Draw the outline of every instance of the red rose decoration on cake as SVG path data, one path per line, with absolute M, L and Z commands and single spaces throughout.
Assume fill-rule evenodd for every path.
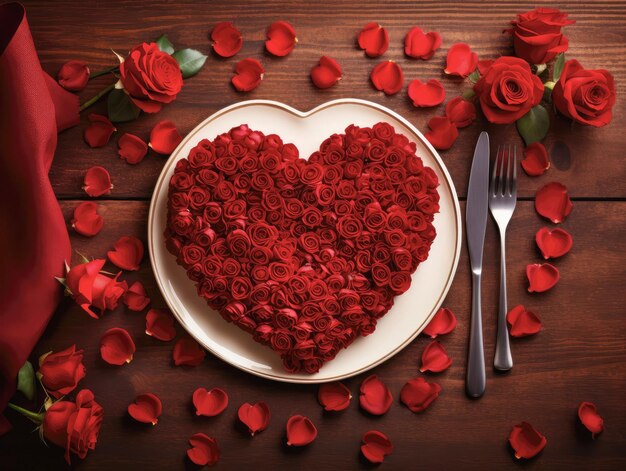
M 190 151 L 188 158 L 179 161 L 170 180 L 167 227 L 165 231 L 166 246 L 196 285 L 198 294 L 225 319 L 251 334 L 256 341 L 268 346 L 280 354 L 287 371 L 313 373 L 359 336 L 372 334 L 378 320 L 391 308 L 395 297 L 409 289 L 412 273 L 427 256 L 436 233 L 432 223 L 438 208 L 437 175 L 415 155 L 416 146 L 386 123 L 378 123 L 370 129 L 350 125 L 343 134 L 331 135 L 307 161 L 299 157 L 297 147 L 285 143 L 276 135 L 266 135 L 242 125 L 210 141 L 205 139 Z

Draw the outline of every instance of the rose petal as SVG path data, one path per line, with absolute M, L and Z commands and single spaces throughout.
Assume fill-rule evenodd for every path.
M 419 27 L 413 27 L 405 37 L 405 54 L 412 58 L 426 60 L 430 59 L 441 45 L 442 39 L 438 32 L 430 32 L 425 34 Z
M 82 91 L 86 86 L 88 82 L 90 74 L 90 71 L 86 64 L 80 61 L 74 60 L 70 60 L 62 65 L 57 75 L 58 83 L 67 90 L 75 92 Z
M 465 78 L 473 72 L 478 67 L 478 58 L 477 54 L 471 51 L 469 45 L 462 43 L 456 43 L 448 50 L 446 67 L 444 70 L 445 74 L 453 75 Z
M 438 150 L 447 150 L 452 146 L 458 137 L 458 130 L 454 123 L 446 116 L 433 116 L 428 123 L 430 130 L 425 135 L 426 139 Z
M 561 223 L 570 213 L 573 206 L 568 194 L 567 188 L 563 185 L 557 182 L 550 182 L 537 191 L 535 199 L 535 209 L 540 215 L 550 220 L 554 223 Z
M 151 393 L 145 393 L 137 396 L 134 403 L 128 406 L 128 412 L 131 417 L 137 421 L 143 423 L 149 423 L 153 425 L 157 425 L 158 419 L 162 412 L 162 404 L 160 399 L 155 395 Z
M 144 309 L 150 303 L 150 299 L 147 297 L 147 293 L 144 286 L 140 281 L 135 281 L 129 288 L 125 293 L 122 299 L 123 303 L 132 311 L 140 311 Z
M 301 415 L 294 415 L 289 418 L 286 425 L 287 441 L 287 445 L 292 446 L 304 446 L 310 444 L 317 436 L 317 429 L 310 419 Z
M 342 70 L 339 64 L 333 59 L 326 56 L 322 56 L 319 61 L 318 65 L 312 68 L 310 75 L 312 81 L 317 88 L 324 89 L 330 88 L 341 80 L 342 76 Z
M 412 412 L 417 413 L 421 412 L 428 408 L 433 401 L 437 398 L 441 389 L 440 385 L 436 383 L 428 383 L 422 377 L 418 377 L 407 382 L 403 387 L 400 394 L 400 401 L 407 406 Z
M 268 28 L 266 34 L 268 39 L 266 40 L 265 45 L 267 51 L 273 55 L 281 57 L 285 56 L 291 52 L 297 43 L 297 39 L 295 31 L 292 25 L 284 21 L 278 21 L 271 24 Z
M 414 106 L 419 107 L 432 107 L 441 104 L 445 98 L 445 90 L 439 81 L 435 79 L 428 80 L 428 82 L 423 83 L 418 79 L 411 81 L 408 87 L 408 96 L 412 101 Z
M 189 440 L 189 444 L 193 447 L 187 450 L 187 455 L 193 463 L 199 466 L 213 466 L 219 461 L 220 455 L 220 450 L 216 439 L 208 436 L 203 433 L 195 433 Z
M 528 292 L 544 292 L 555 286 L 559 280 L 560 276 L 558 269 L 549 263 L 545 263 L 543 264 L 529 264 L 526 268 L 526 273 L 529 283 Z
M 176 128 L 175 124 L 171 121 L 167 120 L 161 120 L 153 128 L 150 134 L 150 139 L 149 146 L 156 152 L 160 154 L 167 155 L 171 154 L 182 141 L 182 137 Z
M 543 255 L 544 259 L 557 258 L 566 254 L 571 250 L 573 243 L 572 237 L 566 230 L 559 228 L 551 229 L 545 227 L 538 230 L 535 237 L 536 243 Z
M 358 36 L 358 44 L 368 57 L 379 57 L 388 49 L 389 39 L 386 29 L 380 26 L 379 24 L 373 22 L 365 25 Z
M 124 160 L 129 164 L 137 164 L 141 162 L 147 153 L 148 149 L 148 145 L 143 140 L 137 136 L 129 133 L 126 133 L 122 135 L 118 141 L 118 154 L 122 160 Z
M 509 436 L 509 442 L 515 453 L 515 457 L 519 459 L 523 458 L 530 459 L 539 453 L 546 445 L 547 439 L 541 434 L 530 424 L 526 422 L 523 422 L 514 426 Z
M 130 335 L 125 329 L 119 328 L 111 328 L 104 333 L 100 341 L 100 353 L 103 360 L 108 363 L 114 365 L 121 365 L 131 362 L 136 349 L 135 345 Z
M 150 309 L 146 316 L 146 334 L 159 340 L 168 342 L 174 339 L 176 335 L 176 331 L 174 325 L 174 320 L 170 313 L 159 309 Z
M 228 396 L 225 391 L 219 388 L 214 388 L 208 391 L 204 388 L 199 388 L 194 391 L 192 398 L 193 403 L 196 409 L 196 415 L 211 417 L 216 416 L 223 412 L 228 407 Z
M 84 129 L 84 138 L 88 145 L 93 148 L 106 146 L 111 136 L 116 129 L 108 118 L 104 116 L 93 113 L 87 116 L 91 124 Z
M 380 431 L 373 430 L 365 433 L 362 437 L 363 444 L 361 447 L 361 451 L 364 457 L 370 462 L 375 464 L 382 463 L 387 455 L 391 454 L 393 450 L 393 446 L 389 438 Z
M 188 336 L 180 338 L 176 343 L 173 350 L 173 358 L 175 366 L 190 366 L 194 367 L 200 365 L 203 361 L 206 355 L 205 350 L 192 338 Z
M 435 373 L 441 372 L 447 369 L 452 363 L 452 362 L 445 349 L 441 343 L 437 341 L 433 341 L 427 345 L 423 352 L 421 357 L 422 365 L 420 369 L 421 373 L 427 371 Z
M 247 92 L 256 88 L 261 82 L 264 76 L 265 71 L 259 60 L 248 58 L 237 63 L 235 70 L 235 75 L 232 77 L 231 82 L 236 89 L 241 92 Z
M 540 331 L 542 327 L 540 319 L 531 311 L 527 311 L 523 305 L 519 305 L 511 309 L 507 314 L 507 321 L 509 325 L 509 332 L 512 337 L 522 337 L 534 335 Z
M 456 316 L 448 308 L 440 308 L 430 322 L 424 329 L 422 333 L 429 336 L 434 339 L 439 335 L 445 335 L 451 333 L 455 328 L 457 324 Z
M 241 33 L 231 22 L 221 22 L 216 24 L 211 33 L 211 38 L 213 42 L 213 49 L 220 57 L 232 57 L 242 48 L 243 40 Z
M 388 411 L 392 404 L 393 398 L 389 389 L 376 375 L 371 375 L 364 380 L 360 387 L 360 393 L 359 403 L 362 408 L 371 414 L 376 415 L 383 415 Z
M 592 434 L 592 438 L 593 438 L 604 430 L 604 422 L 602 417 L 598 414 L 596 405 L 591 402 L 581 402 L 578 409 L 578 416 L 581 422 Z
M 325 383 L 319 386 L 318 393 L 318 402 L 323 406 L 326 411 L 340 411 L 345 409 L 349 406 L 352 396 L 350 391 L 343 383 L 336 381 L 338 382 Z
M 245 403 L 238 409 L 238 417 L 241 422 L 248 427 L 249 432 L 253 436 L 257 433 L 263 431 L 268 427 L 271 416 L 268 405 L 264 402 L 261 401 L 254 404 Z
M 108 171 L 104 168 L 100 166 L 94 166 L 87 170 L 84 179 L 84 184 L 83 189 L 90 197 L 99 197 L 110 193 L 110 191 L 113 187 Z
M 133 236 L 123 236 L 114 243 L 114 250 L 108 251 L 107 254 L 108 258 L 114 265 L 123 270 L 134 271 L 138 270 L 143 257 L 144 251 L 143 243 L 137 238 Z
M 393 61 L 384 61 L 375 66 L 370 75 L 371 80 L 376 89 L 384 92 L 385 94 L 390 95 L 397 93 L 402 89 L 404 81 L 403 72 L 399 65 Z
M 538 141 L 527 146 L 524 151 L 524 159 L 521 160 L 521 165 L 526 173 L 530 176 L 539 176 L 544 174 L 550 167 L 547 151 L 544 145 Z
M 476 108 L 473 102 L 466 100 L 461 97 L 456 97 L 446 103 L 445 114 L 457 128 L 462 128 L 470 125 L 476 119 Z
M 74 230 L 80 234 L 88 237 L 92 237 L 99 233 L 103 226 L 104 222 L 103 218 L 97 213 L 98 205 L 93 202 L 88 201 L 80 204 L 75 208 L 73 218 L 71 222 Z

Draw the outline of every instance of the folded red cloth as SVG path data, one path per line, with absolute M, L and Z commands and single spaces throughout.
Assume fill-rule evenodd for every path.
M 22 5 L 18 3 L 0 4 L 0 221 L 2 225 L 0 234 L 0 415 L 16 388 L 16 376 L 43 332 L 58 303 L 62 292 L 54 276 L 63 276 L 64 261 L 70 258 L 70 243 L 64 219 L 48 178 L 48 173 L 56 147 L 58 131 L 78 123 L 79 119 L 78 97 L 62 89 L 41 67 Z M 0 434 L 8 428 L 6 420 L 0 416 Z

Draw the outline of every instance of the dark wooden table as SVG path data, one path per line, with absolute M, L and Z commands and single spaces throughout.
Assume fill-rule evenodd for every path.
M 367 467 L 359 457 L 360 436 L 369 429 L 380 429 L 390 436 L 396 449 L 383 466 L 387 469 L 513 469 L 518 465 L 506 443 L 511 426 L 527 419 L 549 438 L 542 455 L 524 465 L 534 469 L 626 469 L 626 350 L 625 295 L 626 167 L 624 163 L 626 98 L 626 4 L 621 1 L 585 1 L 553 5 L 568 11 L 577 24 L 566 29 L 571 44 L 568 54 L 590 68 L 607 68 L 615 75 L 618 97 L 612 124 L 602 129 L 585 128 L 556 117 L 545 145 L 551 150 L 558 141 L 566 144 L 570 155 L 553 156 L 553 167 L 543 178 L 520 177 L 520 200 L 509 231 L 509 302 L 533 308 L 543 320 L 544 330 L 533 338 L 512 341 L 515 367 L 508 375 L 497 375 L 488 367 L 487 394 L 478 402 L 463 395 L 470 301 L 468 259 L 464 248 L 455 282 L 445 303 L 459 318 L 457 330 L 443 341 L 453 359 L 453 367 L 434 378 L 444 388 L 440 398 L 427 412 L 416 416 L 397 402 L 383 418 L 372 419 L 360 411 L 356 399 L 342 415 L 326 416 L 316 401 L 316 387 L 274 383 L 245 374 L 210 355 L 200 367 L 185 369 L 172 366 L 171 346 L 144 335 L 144 315 L 119 309 L 94 321 L 69 300 L 63 301 L 32 356 L 33 362 L 43 352 L 62 349 L 73 343 L 85 349 L 86 377 L 79 386 L 92 388 L 106 415 L 96 450 L 72 466 L 83 469 L 180 469 L 190 466 L 185 457 L 188 436 L 198 431 L 217 437 L 222 451 L 222 469 L 357 469 Z M 172 119 L 184 134 L 213 112 L 236 101 L 252 98 L 275 99 L 304 110 L 334 98 L 359 97 L 390 106 L 424 131 L 428 119 L 442 110 L 415 110 L 404 92 L 389 98 L 373 90 L 367 77 L 375 62 L 354 47 L 356 33 L 366 22 L 377 21 L 389 29 L 392 41 L 385 58 L 400 61 L 408 79 L 440 78 L 451 98 L 464 87 L 441 72 L 447 48 L 456 41 L 467 41 L 482 59 L 512 53 L 509 36 L 500 33 L 515 14 L 546 2 L 388 2 L 355 1 L 277 2 L 58 1 L 23 1 L 44 68 L 53 73 L 68 59 L 84 60 L 94 71 L 115 63 L 110 48 L 121 51 L 166 33 L 176 45 L 196 48 L 210 55 L 205 69 L 186 83 L 176 102 L 158 113 L 118 127 L 146 138 L 157 119 Z M 128 166 L 116 156 L 116 137 L 102 149 L 90 149 L 82 142 L 82 125 L 61 134 L 50 177 L 69 224 L 73 208 L 86 197 L 81 188 L 84 171 L 95 164 L 109 169 L 116 188 L 100 202 L 106 226 L 96 238 L 86 239 L 71 232 L 73 248 L 90 257 L 102 257 L 119 236 L 132 234 L 145 239 L 147 210 L 153 186 L 165 160 L 152 152 L 139 166 Z M 563 277 L 556 289 L 536 296 L 526 293 L 525 265 L 541 261 L 534 244 L 534 232 L 546 222 L 536 215 L 532 201 L 536 189 L 552 179 L 568 185 L 575 207 L 563 226 L 574 235 L 574 250 L 556 263 Z M 16 430 L 0 440 L 1 469 L 65 469 L 61 450 L 43 446 L 29 423 L 8 412 Z M 464 206 L 472 148 L 480 130 L 489 129 L 494 143 L 520 142 L 513 125 L 495 128 L 480 120 L 462 132 L 453 149 L 442 154 Z M 487 230 L 485 279 L 483 288 L 486 359 L 490 363 L 494 349 L 497 299 L 498 262 L 495 226 L 490 222 Z M 122 368 L 109 367 L 99 359 L 98 346 L 101 333 L 113 326 L 126 327 L 135 338 L 138 350 L 133 363 Z M 428 341 L 422 337 L 374 371 L 398 394 L 405 381 L 417 375 L 420 353 Z M 402 38 L 413 24 L 442 33 L 444 45 L 430 61 L 409 61 L 402 55 Z M 244 49 L 233 59 L 223 60 L 212 55 L 207 33 L 217 21 L 233 20 L 245 35 Z M 273 60 L 262 52 L 266 25 L 280 18 L 294 24 L 300 41 L 291 56 Z M 236 408 L 244 401 L 266 400 L 273 413 L 271 428 L 252 440 L 235 427 Z M 266 66 L 266 78 L 258 89 L 246 95 L 236 93 L 228 83 L 236 59 L 258 57 Z M 191 394 L 197 386 L 225 388 L 232 405 L 218 418 L 195 418 L 190 403 Z M 284 422 L 293 413 L 307 414 L 319 426 L 319 437 L 311 446 L 297 451 L 284 446 Z M 125 409 L 137 394 L 149 390 L 161 396 L 165 409 L 157 427 L 145 427 L 130 420 Z M 310 84 L 308 72 L 323 53 L 337 58 L 345 69 L 344 81 L 328 91 L 318 91 Z M 606 431 L 594 442 L 577 428 L 576 409 L 580 401 L 595 401 L 606 421 Z M 146 257 L 140 271 L 125 277 L 140 280 L 146 285 L 155 307 L 164 307 Z M 81 95 L 84 100 L 108 83 L 108 78 L 95 79 Z M 363 375 L 345 381 L 356 395 Z M 104 112 L 102 102 L 93 109 Z

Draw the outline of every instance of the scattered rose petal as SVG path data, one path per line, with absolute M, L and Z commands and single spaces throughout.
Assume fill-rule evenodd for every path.
M 148 147 L 144 140 L 135 135 L 128 133 L 122 135 L 118 141 L 118 154 L 122 160 L 124 160 L 129 164 L 137 164 L 141 162 L 147 153 Z
M 540 142 L 534 142 L 524 149 L 524 157 L 521 161 L 521 165 L 525 172 L 530 176 L 539 176 L 544 174 L 550 167 L 547 151 L 544 145 Z
M 108 258 L 114 265 L 123 270 L 134 271 L 138 270 L 144 254 L 144 247 L 142 241 L 133 236 L 123 236 L 116 241 L 114 245 L 114 250 L 108 251 L 107 254 Z
M 435 373 L 441 372 L 447 369 L 452 363 L 452 362 L 445 349 L 441 343 L 437 341 L 433 341 L 427 345 L 423 352 L 421 357 L 422 365 L 420 369 L 421 373 L 427 371 Z
M 362 437 L 363 444 L 361 447 L 361 451 L 364 457 L 370 462 L 375 464 L 382 463 L 387 455 L 391 454 L 393 450 L 393 446 L 389 438 L 380 431 L 373 430 L 365 433 Z
M 322 56 L 319 61 L 318 65 L 312 68 L 310 75 L 312 81 L 317 88 L 324 89 L 330 88 L 341 80 L 342 76 L 342 70 L 339 64 L 333 59 L 327 56 Z
M 516 458 L 521 459 L 521 458 L 530 459 L 539 453 L 546 445 L 547 439 L 541 434 L 530 424 L 526 422 L 523 422 L 514 426 L 509 436 L 509 442 L 514 450 Z
M 561 223 L 570 213 L 573 206 L 568 194 L 567 188 L 563 185 L 557 182 L 550 182 L 537 191 L 535 199 L 535 209 L 540 215 L 550 220 L 554 223 Z
M 400 394 L 400 401 L 407 406 L 412 412 L 417 413 L 421 412 L 428 408 L 433 401 L 437 398 L 441 389 L 440 385 L 436 383 L 428 383 L 422 377 L 418 377 L 407 382 L 403 387 Z
M 592 434 L 592 438 L 593 438 L 604 430 L 604 422 L 602 417 L 598 414 L 597 409 L 595 404 L 590 402 L 581 402 L 578 409 L 578 416 L 581 422 Z
M 238 409 L 238 417 L 241 422 L 248 427 L 249 432 L 253 436 L 257 433 L 266 429 L 269 424 L 271 416 L 268 405 L 264 402 L 261 401 L 254 404 L 245 403 Z
M 80 234 L 88 237 L 92 237 L 99 233 L 103 226 L 104 222 L 103 218 L 97 213 L 98 205 L 93 202 L 88 201 L 80 204 L 75 208 L 73 218 L 71 222 L 74 230 Z
M 90 124 L 84 130 L 84 138 L 88 145 L 93 148 L 106 146 L 111 136 L 116 129 L 108 118 L 104 116 L 91 113 L 88 117 Z
M 447 150 L 452 146 L 458 137 L 458 130 L 454 123 L 446 116 L 433 116 L 428 123 L 430 130 L 425 135 L 426 139 L 438 150 Z
M 321 384 L 318 390 L 318 402 L 323 406 L 326 411 L 340 411 L 345 409 L 349 406 L 352 396 L 350 390 L 342 383 L 338 381 L 334 382 Z
M 150 138 L 149 147 L 159 154 L 168 155 L 172 153 L 180 143 L 182 141 L 182 137 L 176 128 L 175 124 L 171 121 L 167 120 L 160 120 L 153 128 L 150 134 Z
M 131 417 L 137 421 L 143 423 L 149 423 L 153 425 L 157 425 L 158 419 L 162 412 L 162 404 L 160 399 L 155 395 L 151 393 L 145 393 L 137 396 L 134 403 L 130 404 L 128 407 L 128 412 Z
M 441 45 L 442 40 L 440 35 L 436 32 L 423 33 L 423 31 L 418 27 L 413 27 L 405 37 L 405 54 L 412 58 L 426 60 L 430 59 Z
M 100 353 L 103 360 L 108 363 L 114 365 L 121 365 L 131 362 L 136 349 L 135 345 L 130 335 L 125 329 L 119 328 L 111 328 L 104 333 L 100 342 Z
M 471 51 L 469 45 L 462 43 L 456 43 L 448 49 L 446 69 L 444 70 L 446 74 L 453 75 L 465 78 L 473 72 L 478 67 L 478 58 L 477 54 Z
M 301 415 L 294 415 L 289 418 L 286 425 L 287 439 L 287 445 L 292 446 L 304 446 L 310 444 L 317 436 L 317 429 L 310 419 Z
M 572 237 L 568 232 L 560 228 L 551 229 L 545 227 L 538 230 L 535 237 L 536 243 L 543 255 L 544 259 L 557 258 L 567 254 L 571 249 L 573 244 Z
M 408 96 L 412 101 L 414 106 L 419 107 L 432 107 L 441 104 L 445 98 L 445 90 L 439 81 L 435 79 L 431 79 L 424 83 L 417 79 L 412 81 L 411 81 L 408 87 Z
M 390 95 L 397 93 L 402 89 L 404 81 L 403 72 L 399 65 L 393 61 L 384 61 L 375 66 L 370 75 L 371 80 L 376 89 L 384 92 L 385 94 Z
M 440 308 L 427 326 L 426 326 L 422 332 L 434 339 L 439 335 L 445 335 L 451 333 L 455 328 L 457 324 L 456 316 L 448 308 Z
M 360 396 L 359 401 L 362 408 L 371 414 L 376 415 L 382 415 L 386 413 L 392 405 L 393 400 L 390 389 L 374 374 L 366 378 L 362 383 L 360 389 Z
M 386 29 L 380 26 L 379 24 L 373 22 L 365 25 L 358 36 L 358 43 L 360 48 L 365 51 L 365 54 L 369 57 L 379 57 L 387 50 L 389 43 L 389 38 Z
M 205 350 L 192 338 L 188 336 L 180 338 L 176 343 L 173 350 L 173 358 L 175 366 L 190 366 L 194 367 L 200 365 L 203 361 L 206 355 Z
M 62 65 L 57 75 L 58 83 L 67 90 L 75 92 L 80 92 L 85 88 L 88 82 L 90 74 L 90 71 L 86 64 L 80 61 L 74 60 L 70 60 Z
M 470 125 L 476 119 L 476 108 L 473 102 L 466 100 L 459 96 L 454 98 L 447 103 L 445 109 L 445 114 L 454 125 L 458 128 L 462 128 Z
M 132 311 L 140 311 L 144 309 L 150 303 L 150 299 L 147 297 L 147 293 L 144 286 L 140 281 L 136 281 L 131 285 L 125 293 L 122 299 L 123 303 Z
M 268 39 L 266 40 L 265 45 L 267 51 L 276 56 L 282 57 L 288 55 L 293 49 L 297 43 L 297 39 L 295 31 L 292 25 L 284 21 L 278 21 L 273 23 L 268 27 L 266 35 Z
M 512 337 L 522 337 L 534 335 L 540 331 L 542 327 L 540 319 L 531 311 L 527 311 L 523 305 L 519 305 L 511 309 L 507 314 L 507 321 L 509 325 L 509 332 Z
M 196 410 L 196 415 L 211 417 L 216 416 L 223 412 L 228 407 L 228 396 L 225 391 L 219 388 L 214 388 L 208 391 L 204 388 L 199 388 L 194 391 L 192 399 Z
M 159 340 L 168 342 L 174 339 L 176 335 L 176 331 L 174 325 L 174 320 L 170 313 L 159 309 L 150 309 L 146 316 L 146 334 Z
M 221 22 L 216 24 L 211 33 L 211 38 L 213 42 L 213 49 L 220 57 L 232 57 L 238 52 L 239 52 L 243 44 L 243 39 L 239 30 L 230 22 Z
M 526 273 L 529 283 L 528 292 L 544 292 L 554 287 L 559 280 L 560 276 L 558 269 L 549 263 L 545 263 L 543 264 L 529 264 L 526 268 Z
M 265 71 L 259 60 L 248 58 L 237 63 L 235 70 L 235 75 L 232 77 L 231 82 L 236 89 L 241 92 L 247 92 L 256 88 L 261 82 L 264 76 Z
M 197 433 L 192 435 L 189 441 L 191 448 L 187 450 L 187 455 L 193 463 L 199 466 L 214 466 L 219 461 L 220 455 L 220 450 L 218 446 L 216 438 L 209 437 L 203 433 Z
M 94 166 L 87 170 L 84 179 L 84 190 L 90 197 L 99 197 L 110 193 L 110 191 L 113 187 L 108 171 L 104 168 L 100 166 Z

